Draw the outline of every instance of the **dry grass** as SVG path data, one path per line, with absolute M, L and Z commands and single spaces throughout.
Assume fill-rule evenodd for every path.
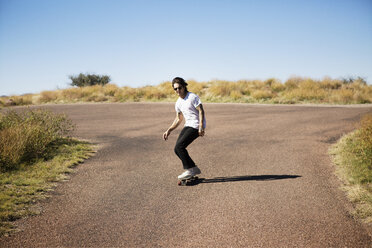
M 65 174 L 71 172 L 71 167 L 82 161 L 92 154 L 92 146 L 86 142 L 82 142 L 65 137 L 73 130 L 74 126 L 72 122 L 63 114 L 55 114 L 46 110 L 38 109 L 36 110 L 21 110 L 17 111 L 11 110 L 5 113 L 0 113 L 0 236 L 5 234 L 13 229 L 12 221 L 34 212 L 30 210 L 30 205 L 37 200 L 45 196 L 45 192 L 49 190 L 53 185 L 53 183 L 66 177 Z M 54 95 L 47 92 L 47 96 Z
M 344 80 L 333 79 L 326 77 L 321 80 L 315 80 L 310 78 L 292 77 L 283 83 L 279 79 L 271 78 L 264 81 L 260 80 L 244 80 L 234 81 L 214 80 L 206 82 L 198 82 L 194 80 L 188 80 L 188 89 L 197 94 L 206 102 L 230 102 L 253 103 L 310 103 L 333 104 L 357 104 L 372 103 L 372 86 L 365 83 L 362 79 Z M 4 97 L 0 98 L 0 106 L 25 105 L 31 104 L 83 102 L 128 102 L 151 101 L 173 101 L 177 98 L 169 81 L 166 81 L 156 86 L 147 86 L 138 88 L 124 87 L 119 87 L 113 84 L 89 86 L 80 88 L 76 87 L 62 90 L 50 91 L 44 91 L 39 94 L 31 95 Z
M 355 203 L 356 208 L 355 209 L 354 214 L 368 223 L 372 223 L 372 115 L 366 115 L 361 120 L 359 129 L 352 133 L 344 137 L 335 145 L 330 150 L 330 152 L 333 156 L 333 160 L 337 167 L 337 174 L 343 181 L 345 185 L 344 188 L 350 200 Z
M 94 154 L 93 148 L 91 144 L 71 139 L 62 138 L 55 142 L 53 146 L 49 147 L 48 154 L 48 159 L 22 163 L 17 170 L 13 170 L 0 173 L 0 236 L 7 234 L 15 229 L 13 222 L 14 221 L 25 216 L 39 214 L 31 207 L 36 201 L 46 197 L 48 192 L 54 187 L 55 183 L 68 178 L 68 173 L 72 173 L 72 168 Z
M 305 79 L 305 80 L 298 82 L 295 87 L 292 82 L 290 89 L 285 92 L 284 95 L 284 99 L 289 101 L 296 102 L 324 102 L 327 96 L 327 91 L 322 88 L 321 89 L 321 84 L 313 80 L 309 79 Z
M 4 171 L 17 169 L 19 165 L 23 162 L 43 157 L 49 145 L 56 140 L 68 134 L 73 130 L 74 126 L 70 120 L 65 115 L 59 114 L 55 114 L 49 111 L 40 109 L 38 110 L 29 110 L 19 113 L 12 110 L 0 115 L 0 171 Z

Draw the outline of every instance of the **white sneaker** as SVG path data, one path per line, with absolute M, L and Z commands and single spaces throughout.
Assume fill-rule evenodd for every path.
M 195 174 L 193 170 L 193 168 L 191 168 L 185 171 L 180 175 L 179 174 L 178 179 L 188 179 L 194 176 Z
M 201 170 L 196 166 L 192 168 L 194 173 L 194 175 L 201 174 Z

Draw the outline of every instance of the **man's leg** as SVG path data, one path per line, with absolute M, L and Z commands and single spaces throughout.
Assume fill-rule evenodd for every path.
M 198 131 L 199 130 L 189 127 L 185 127 L 181 132 L 176 143 L 174 151 L 181 160 L 183 164 L 183 168 L 185 169 L 189 169 L 196 166 L 194 162 L 189 155 L 187 149 L 186 151 L 187 146 L 193 142 L 199 136 Z

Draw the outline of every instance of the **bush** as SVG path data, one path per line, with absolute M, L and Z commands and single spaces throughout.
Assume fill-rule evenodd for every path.
M 298 88 L 298 86 L 300 83 L 300 82 L 304 81 L 304 79 L 300 77 L 292 77 L 288 79 L 285 83 L 286 84 L 284 84 L 287 90 L 290 90 Z
M 55 101 L 56 99 L 57 101 L 58 95 L 58 91 L 42 91 L 40 95 L 39 101 L 42 103 L 46 103 Z
M 108 84 L 103 87 L 104 95 L 107 96 L 113 97 L 119 90 L 118 86 L 117 86 L 113 84 Z
M 20 163 L 32 160 L 43 156 L 49 144 L 68 134 L 73 130 L 74 126 L 70 120 L 65 115 L 59 114 L 55 114 L 49 111 L 40 109 L 38 110 L 30 110 L 20 113 L 18 113 L 13 110 L 8 111 L 6 114 L 0 116 L 0 170 L 4 171 L 9 170 L 17 169 Z
M 364 174 L 365 178 L 361 181 L 364 182 L 372 183 L 372 114 L 363 117 L 361 121 L 361 125 L 360 130 L 357 136 L 359 140 L 359 145 L 355 147 L 354 153 L 357 154 L 360 159 L 365 166 L 364 170 Z
M 328 77 L 325 77 L 320 83 L 320 87 L 324 89 L 336 90 L 341 88 L 343 84 L 344 83 L 340 80 L 334 80 Z
M 188 90 L 196 94 L 200 97 L 202 97 L 204 93 L 204 90 L 207 86 L 207 84 L 202 82 L 198 82 L 194 80 L 189 80 L 187 81 L 188 85 Z M 173 92 L 170 94 L 172 95 L 175 93 Z
M 122 102 L 132 101 L 136 102 L 139 101 L 139 89 L 137 89 L 129 87 L 122 87 L 116 92 L 114 96 L 117 101 Z
M 209 94 L 214 97 L 224 97 L 229 96 L 232 90 L 233 90 L 232 83 L 227 81 L 216 81 L 210 86 L 209 90 Z
M 290 85 L 291 90 L 285 92 L 284 97 L 286 97 L 288 101 L 289 100 L 293 100 L 301 102 L 304 101 L 311 101 L 316 102 L 321 101 L 327 98 L 327 92 L 323 89 L 320 86 L 319 82 L 315 81 L 311 79 L 307 79 L 305 80 L 300 82 L 296 82 L 296 86 L 295 88 L 293 82 L 289 81 L 286 84 L 288 83 L 287 87 Z
M 352 202 L 355 203 L 355 209 L 353 213 L 367 223 L 372 223 L 372 113 L 364 116 L 361 120 L 359 128 L 355 131 L 345 136 L 336 144 L 331 148 L 330 152 L 333 156 L 333 160 L 337 167 L 337 175 L 344 181 L 345 185 L 343 188 Z
M 77 101 L 82 99 L 83 95 L 82 88 L 69 88 L 61 91 L 61 94 L 62 100 L 69 101 Z
M 271 99 L 273 96 L 272 92 L 271 92 L 267 90 L 257 90 L 252 93 L 252 97 L 257 100 L 264 99 Z
M 340 156 L 339 163 L 341 168 L 344 172 L 344 176 L 348 182 L 353 185 L 356 184 L 368 184 L 372 183 L 372 113 L 363 117 L 360 123 L 359 129 L 347 136 L 342 140 L 338 146 Z
M 109 76 L 105 75 L 87 74 L 86 75 L 81 73 L 77 76 L 69 76 L 72 82 L 71 81 L 71 86 L 76 86 L 80 87 L 98 85 L 104 85 L 108 84 L 111 80 Z

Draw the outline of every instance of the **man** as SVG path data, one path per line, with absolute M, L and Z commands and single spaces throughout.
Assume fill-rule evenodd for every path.
M 177 177 L 180 179 L 187 179 L 201 173 L 200 169 L 195 164 L 189 155 L 187 149 L 186 151 L 187 146 L 200 136 L 204 136 L 205 132 L 206 123 L 204 111 L 200 98 L 196 94 L 192 93 L 187 90 L 187 84 L 185 80 L 179 77 L 175 77 L 172 81 L 173 88 L 179 97 L 175 105 L 176 117 L 172 124 L 163 135 L 163 139 L 166 141 L 173 130 L 177 128 L 184 118 L 185 120 L 185 125 L 178 138 L 174 150 L 175 152 L 182 162 L 185 171 Z

